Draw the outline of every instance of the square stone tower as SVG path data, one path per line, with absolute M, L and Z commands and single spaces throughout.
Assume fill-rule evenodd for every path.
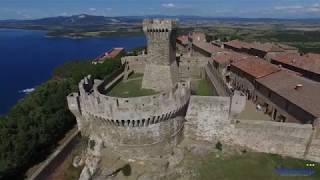
M 143 78 L 142 87 L 148 89 L 152 89 L 156 91 L 165 91 L 170 89 L 176 85 L 178 78 L 178 69 L 176 59 L 176 37 L 177 25 L 176 21 L 170 20 L 165 20 L 155 19 L 153 20 L 144 20 L 143 25 L 143 30 L 147 38 L 148 52 L 148 57 L 146 61 L 146 65 Z

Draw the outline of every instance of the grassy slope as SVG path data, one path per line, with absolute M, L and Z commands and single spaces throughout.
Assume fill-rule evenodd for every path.
M 132 74 L 127 82 L 122 81 L 118 83 L 115 87 L 111 89 L 111 91 L 106 94 L 109 96 L 122 97 L 126 98 L 127 97 L 131 97 L 146 96 L 155 94 L 156 92 L 152 90 L 148 89 L 142 89 L 141 86 L 142 82 L 142 78 L 141 74 Z
M 246 153 L 241 155 L 233 155 L 229 157 L 218 157 L 218 158 L 214 155 L 209 155 L 201 158 L 197 161 L 198 165 L 199 179 L 204 180 L 218 179 L 221 180 L 257 180 L 255 179 L 264 180 L 313 180 L 320 179 L 320 167 L 318 163 L 315 167 L 317 173 L 312 176 L 306 177 L 299 176 L 295 177 L 290 177 L 280 176 L 274 172 L 274 167 L 297 168 L 302 168 L 306 167 L 306 164 L 311 162 L 290 158 L 283 158 L 277 155 L 266 154 L 262 153 Z
M 209 87 L 209 83 L 205 80 L 199 80 L 197 83 L 197 89 L 195 90 L 195 94 L 201 96 L 212 96 L 214 95 L 212 90 L 210 86 Z

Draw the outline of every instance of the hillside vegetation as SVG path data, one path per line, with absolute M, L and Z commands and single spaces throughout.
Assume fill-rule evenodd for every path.
M 115 59 L 109 59 L 102 64 L 92 65 L 90 61 L 82 61 L 68 62 L 60 66 L 55 69 L 52 78 L 37 87 L 36 90 L 19 101 L 9 112 L 6 116 L 0 117 L 0 179 L 23 179 L 24 173 L 27 169 L 45 159 L 54 149 L 57 143 L 65 134 L 69 130 L 75 125 L 75 118 L 68 110 L 66 100 L 66 96 L 73 91 L 77 91 L 78 82 L 85 76 L 89 74 L 96 78 L 103 78 L 114 70 L 120 67 L 120 57 Z

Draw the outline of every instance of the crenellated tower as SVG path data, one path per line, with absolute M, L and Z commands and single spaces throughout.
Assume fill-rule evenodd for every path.
M 143 30 L 147 38 L 148 52 L 148 57 L 146 61 L 146 66 L 145 70 L 142 84 L 142 88 L 153 89 L 157 91 L 161 91 L 168 90 L 175 86 L 178 80 L 178 72 L 176 58 L 176 37 L 177 25 L 176 21 L 170 20 L 162 20 L 158 19 L 150 20 L 148 19 L 143 21 Z

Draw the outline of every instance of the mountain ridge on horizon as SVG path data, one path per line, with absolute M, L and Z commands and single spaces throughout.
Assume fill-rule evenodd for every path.
M 259 17 L 254 17 L 250 18 L 246 17 L 240 17 L 216 16 L 218 17 L 211 16 L 207 16 L 187 15 L 164 15 L 160 14 L 148 15 L 140 15 L 142 16 L 137 15 L 127 16 L 129 15 L 121 16 L 110 16 L 96 15 L 92 15 L 84 13 L 80 14 L 78 14 L 67 16 L 56 16 L 39 18 L 31 19 L 6 19 L 0 20 L 0 22 L 8 22 L 15 21 L 13 22 L 26 21 L 34 21 L 45 20 L 56 19 L 60 18 L 63 19 L 80 17 L 82 16 L 88 18 L 100 18 L 111 19 L 124 18 L 133 19 L 137 18 L 141 19 L 146 18 L 180 18 L 183 20 L 188 19 L 192 19 L 213 20 L 225 19 L 229 20 L 231 19 L 238 20 L 236 19 L 249 20 L 280 20 L 278 21 L 284 20 L 295 21 L 316 20 L 320 20 L 320 18 L 279 18 Z
M 145 18 L 166 18 L 179 19 L 180 23 L 189 27 L 196 25 L 197 26 L 201 24 L 203 25 L 224 23 L 233 24 L 240 24 L 244 25 L 249 24 L 271 24 L 276 25 L 291 24 L 295 24 L 311 26 L 320 26 L 320 19 L 284 19 L 262 18 L 249 18 L 227 17 L 207 17 L 187 15 L 174 16 L 164 15 L 131 16 L 123 16 L 113 17 L 99 16 L 84 14 L 78 14 L 80 15 L 62 16 L 50 17 L 31 20 L 0 20 L 0 28 L 36 30 L 45 30 L 50 32 L 49 35 L 64 35 L 72 33 L 87 32 L 108 31 L 107 34 L 112 34 L 115 32 L 120 32 L 120 34 L 132 34 L 128 32 L 134 29 L 136 33 L 139 33 L 142 20 Z

